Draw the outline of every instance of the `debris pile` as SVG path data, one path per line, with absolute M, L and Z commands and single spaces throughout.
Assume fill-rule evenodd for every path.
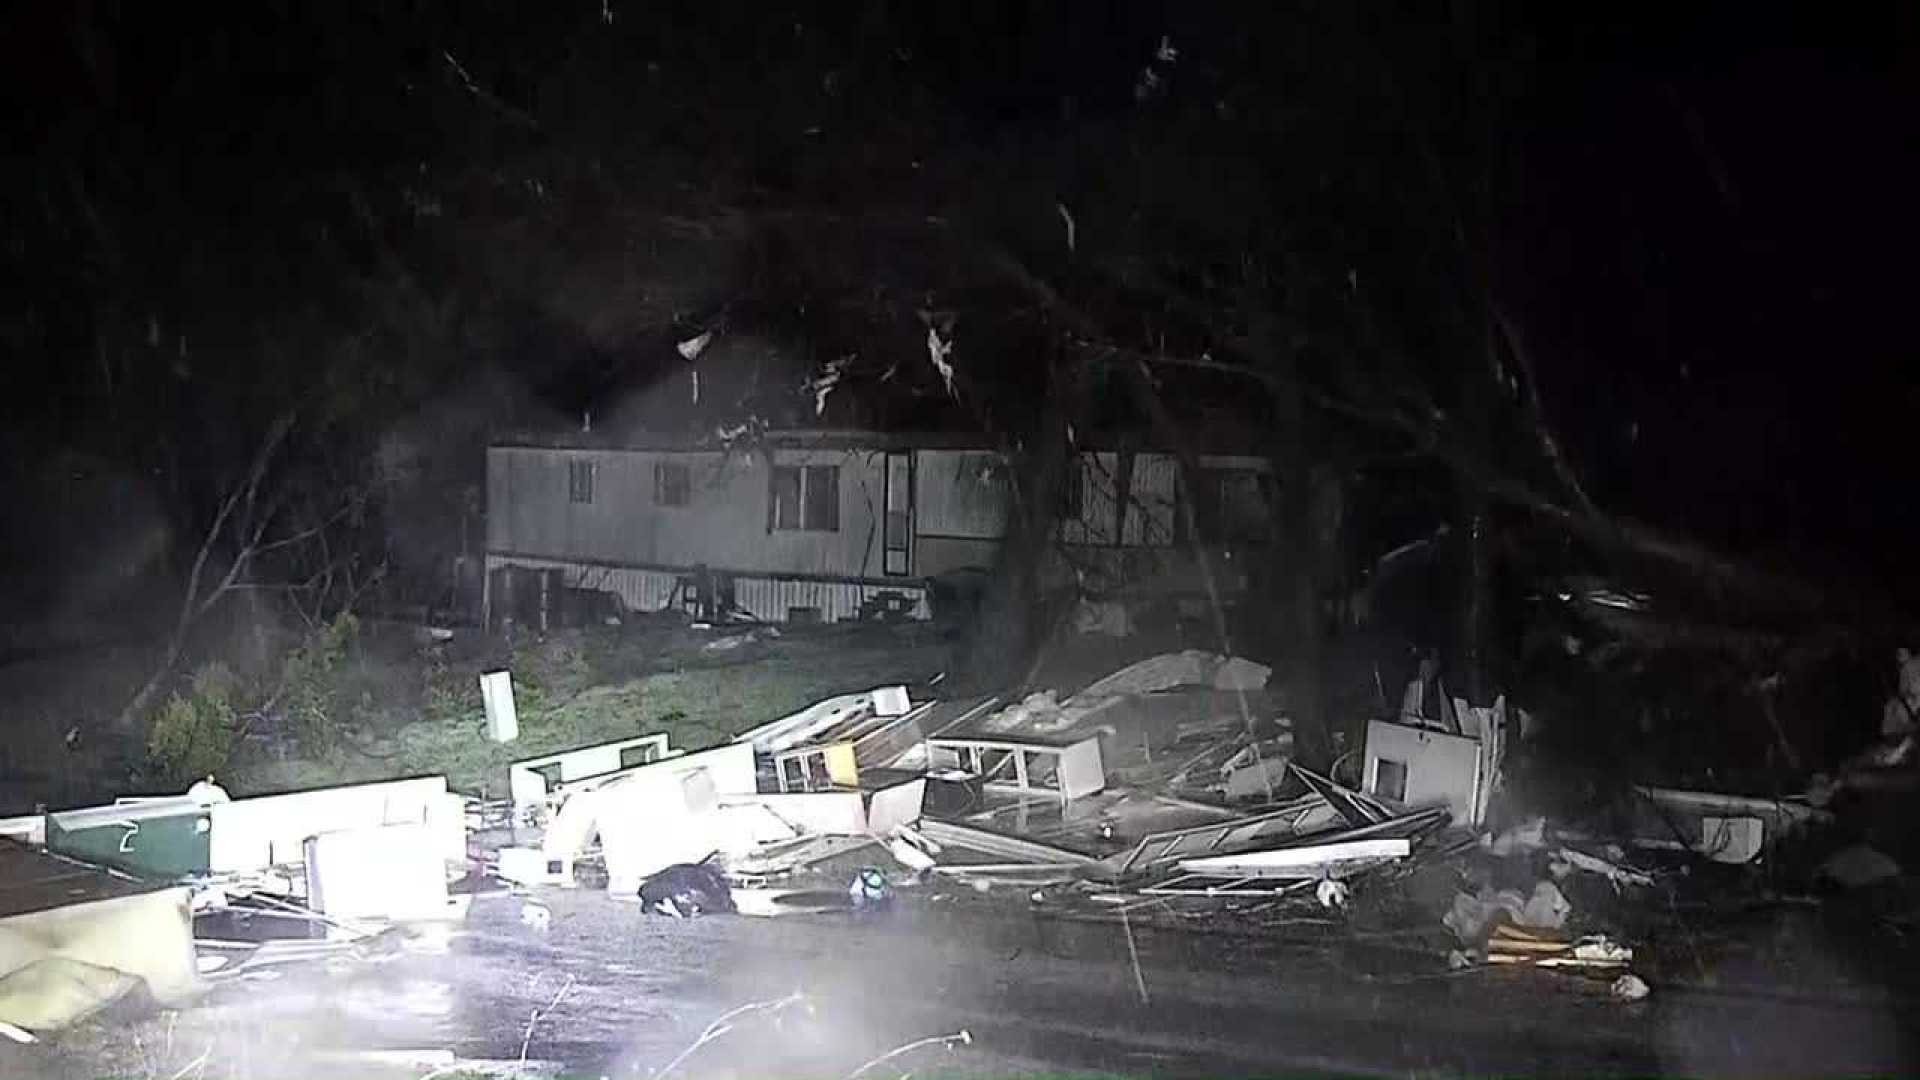
M 436 776 L 233 800 L 209 778 L 181 796 L 125 797 L 116 803 L 11 819 L 0 843 L 0 1024 L 27 1036 L 68 1026 L 141 987 L 159 1004 L 184 1004 L 218 981 L 250 978 L 268 966 L 346 954 L 363 956 L 396 928 L 460 920 L 471 897 L 451 894 L 449 885 L 467 875 L 467 810 L 465 801 Z
M 833 697 L 692 752 L 655 733 L 518 761 L 507 769 L 507 800 L 462 798 L 437 776 L 233 800 L 208 780 L 189 793 L 0 821 L 0 1022 L 24 1033 L 61 1027 L 142 983 L 161 1001 L 277 964 L 372 951 L 396 927 L 462 918 L 471 860 L 516 898 L 527 932 L 550 929 L 552 889 L 597 887 L 653 916 L 838 914 L 879 916 L 917 894 L 932 900 L 1043 903 L 1069 917 L 1312 924 L 1334 941 L 1392 936 L 1434 973 L 1480 969 L 1579 976 L 1622 1002 L 1644 999 L 1659 980 L 1658 917 L 1725 883 L 1835 818 L 1814 803 L 1629 784 L 1616 812 L 1576 821 L 1526 813 L 1507 783 L 1509 752 L 1527 718 L 1498 697 L 1488 707 L 1437 695 L 1365 724 L 1365 743 L 1329 776 L 1296 762 L 1291 724 L 1267 693 L 1268 668 L 1190 649 L 1128 665 L 1076 692 L 922 700 L 893 685 Z M 1821 863 L 1819 880 L 1864 889 L 1901 875 L 1897 862 L 1859 844 Z M 512 726 L 511 685 L 502 673 L 488 702 L 489 738 Z

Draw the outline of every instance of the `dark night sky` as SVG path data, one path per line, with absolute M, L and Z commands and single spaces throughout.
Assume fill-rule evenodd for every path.
M 1735 549 L 1847 564 L 1866 577 L 1891 580 L 1920 534 L 1909 470 L 1920 391 L 1913 373 L 1911 318 L 1920 136 L 1913 123 L 1915 19 L 1903 4 L 1824 4 L 1781 13 L 1730 4 L 1485 7 L 1486 20 L 1537 41 L 1538 60 L 1514 105 L 1512 183 L 1497 211 L 1497 280 L 1528 327 L 1551 413 L 1601 502 L 1686 527 Z M 19 150 L 43 166 L 112 145 L 119 191 L 163 190 L 220 208 L 234 245 L 270 234 L 296 265 L 304 214 L 297 178 L 327 167 L 393 161 L 413 153 L 490 154 L 517 136 L 478 130 L 472 101 L 447 89 L 437 47 L 509 58 L 486 67 L 502 100 L 517 100 L 541 66 L 567 60 L 555 36 L 530 30 L 514 49 L 486 35 L 500 13 L 440 25 L 405 16 L 384 29 L 353 9 L 273 4 L 234 9 L 224 37 L 156 11 L 108 6 L 95 25 L 119 27 L 112 71 L 89 73 L 87 45 L 52 4 L 12 25 Z M 1182 48 L 1182 71 L 1201 71 L 1242 36 L 1310 34 L 1320 8 L 1193 7 L 1160 3 L 1048 4 L 1008 1 L 931 7 L 904 20 L 905 44 L 957 137 L 983 140 L 1058 129 L 1066 98 L 1086 118 L 1131 108 L 1130 78 L 1162 32 Z M 744 7 L 614 4 L 620 32 L 661 45 L 702 40 L 713 48 L 682 59 L 712 67 L 715 91 L 770 103 L 789 89 L 761 83 L 728 41 L 766 29 Z M 49 433 L 85 423 L 87 404 L 27 390 L 12 395 L 9 423 Z M 85 339 L 72 334 L 14 367 L 52 388 L 84 381 Z M 230 308 L 310 286 L 294 269 L 281 279 L 231 280 Z M 833 7 L 821 15 L 847 50 L 861 50 L 858 16 Z M 142 271 L 156 294 L 169 288 L 164 245 Z M 705 20 L 719 37 L 687 38 L 677 20 Z M 586 4 L 524 20 L 597 17 Z M 9 222 L 29 220 L 35 196 L 28 192 Z M 671 172 L 677 150 L 645 147 Z M 413 103 L 400 110 L 378 105 L 387 92 Z M 1425 47 L 1402 27 L 1398 49 Z M 591 109 L 567 121 L 590 128 Z M 580 108 L 551 98 L 540 109 Z M 66 404 L 77 413 L 45 425 Z
M 1747 546 L 1800 548 L 1886 574 L 1920 534 L 1909 491 L 1915 410 L 1920 407 L 1910 310 L 1917 220 L 1911 193 L 1920 189 L 1920 140 L 1912 124 L 1914 22 L 1876 5 L 1825 5 L 1778 17 L 1729 6 L 1690 8 L 1691 22 L 1636 25 L 1597 54 L 1567 58 L 1564 78 L 1541 99 L 1530 139 L 1526 177 L 1506 272 L 1527 297 L 1559 376 L 1551 408 L 1583 429 L 1586 460 L 1598 466 L 1596 494 L 1627 499 Z

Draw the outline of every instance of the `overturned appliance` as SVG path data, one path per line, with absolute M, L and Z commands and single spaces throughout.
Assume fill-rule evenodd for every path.
M 1456 824 L 1476 829 L 1484 823 L 1492 794 L 1499 787 L 1506 749 L 1508 717 L 1504 696 L 1488 708 L 1474 708 L 1458 698 L 1453 701 L 1453 730 L 1390 720 L 1373 720 L 1368 725 L 1361 789 L 1367 794 L 1392 804 L 1407 806 L 1445 805 Z

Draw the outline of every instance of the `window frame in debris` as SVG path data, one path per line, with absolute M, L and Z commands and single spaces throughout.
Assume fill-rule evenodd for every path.
M 581 457 L 568 458 L 568 499 L 570 505 L 592 505 L 595 500 L 596 463 L 593 459 Z
M 1409 777 L 1409 763 L 1378 756 L 1374 760 L 1372 782 L 1368 786 L 1369 793 L 1378 798 L 1397 803 L 1405 803 Z M 1391 774 L 1396 782 L 1391 784 L 1386 781 Z
M 768 531 L 838 532 L 840 527 L 839 514 L 839 465 L 792 464 L 773 466 L 770 471 L 768 515 Z
M 662 460 L 654 463 L 654 479 L 653 502 L 656 506 L 674 508 L 687 507 L 691 500 L 691 467 L 685 462 Z
M 1041 790 L 1058 794 L 1062 787 L 1060 774 L 1063 763 L 1061 752 L 1049 749 L 1022 749 L 1021 782 L 1024 788 Z
M 778 763 L 779 769 L 779 788 L 782 792 L 807 791 L 807 767 L 802 756 L 783 757 Z
M 1020 751 L 1011 748 L 991 747 L 976 747 L 972 749 L 973 772 L 983 784 L 1020 783 Z M 1012 770 L 1007 769 L 1011 763 Z
M 930 765 L 935 768 L 952 768 L 968 774 L 985 787 L 1066 801 L 1078 797 L 1070 791 L 1072 771 L 1068 760 L 1081 745 L 1092 743 L 1097 756 L 1097 741 L 1090 739 L 1064 745 L 1010 742 L 988 739 L 976 741 L 969 735 L 953 738 L 936 738 L 928 741 Z M 1078 794 L 1090 794 L 1093 789 L 1083 789 Z M 1098 772 L 1097 760 L 1092 764 Z

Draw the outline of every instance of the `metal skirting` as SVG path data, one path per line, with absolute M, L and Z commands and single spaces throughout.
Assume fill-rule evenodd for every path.
M 819 622 L 836 622 L 860 618 L 864 605 L 889 593 L 903 597 L 912 618 L 924 620 L 931 617 L 925 590 L 915 578 L 896 585 L 870 582 L 796 579 L 762 576 L 734 575 L 735 602 L 754 617 L 767 622 L 785 622 L 797 610 L 817 611 Z M 658 611 L 670 605 L 680 574 L 668 569 L 612 566 L 527 556 L 490 555 L 487 561 L 488 572 L 506 566 L 562 570 L 568 587 L 616 593 L 629 611 Z
M 783 622 L 798 608 L 816 611 L 821 622 L 836 622 L 859 618 L 866 603 L 888 593 L 894 593 L 908 598 L 912 605 L 911 614 L 914 619 L 927 619 L 929 615 L 924 588 L 905 583 L 899 586 L 858 583 L 741 576 L 735 578 L 735 598 L 741 607 L 762 621 Z

